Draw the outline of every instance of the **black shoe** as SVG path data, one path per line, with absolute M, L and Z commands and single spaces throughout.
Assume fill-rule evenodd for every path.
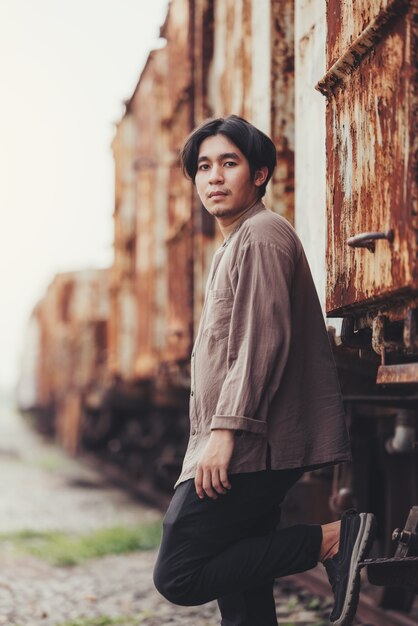
M 361 513 L 351 510 L 342 514 L 340 531 L 339 550 L 334 557 L 327 559 L 323 562 L 334 593 L 335 601 L 334 607 L 330 616 L 330 622 L 336 626 L 349 626 L 352 622 L 358 606 L 360 587 L 360 570 L 359 563 L 368 555 L 374 539 L 376 524 L 374 515 L 370 513 Z

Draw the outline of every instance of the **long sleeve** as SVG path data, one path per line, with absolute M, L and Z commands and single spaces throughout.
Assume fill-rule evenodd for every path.
M 215 414 L 212 418 L 211 429 L 223 429 L 244 430 L 262 435 L 266 433 L 267 427 L 266 422 L 269 402 L 279 387 L 288 356 L 291 334 L 291 296 L 294 267 L 292 259 L 278 247 L 272 243 L 260 241 L 251 241 L 244 245 L 237 260 L 236 270 L 238 277 L 229 331 L 227 356 L 228 368 L 219 396 Z

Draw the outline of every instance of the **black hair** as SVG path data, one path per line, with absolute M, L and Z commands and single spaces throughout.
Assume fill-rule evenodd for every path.
M 257 170 L 265 166 L 269 170 L 266 180 L 260 187 L 259 198 L 265 195 L 266 187 L 276 166 L 277 156 L 275 145 L 269 137 L 246 120 L 235 115 L 231 115 L 225 118 L 210 119 L 205 121 L 188 136 L 180 152 L 180 158 L 184 174 L 194 183 L 197 170 L 197 163 L 200 146 L 205 139 L 211 136 L 221 134 L 225 136 L 236 145 L 248 161 L 252 180 Z

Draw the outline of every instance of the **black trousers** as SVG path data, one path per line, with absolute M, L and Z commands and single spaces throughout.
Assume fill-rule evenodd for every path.
M 217 599 L 222 617 L 221 626 L 277 626 L 273 589 L 274 578 L 309 570 L 317 564 L 322 541 L 322 531 L 319 525 L 299 525 L 277 530 L 281 504 L 288 490 L 303 474 L 303 470 L 266 470 L 259 472 L 230 475 L 231 490 L 217 499 L 198 499 L 192 478 L 177 487 L 164 519 L 162 540 L 154 572 L 154 585 L 167 600 L 180 605 L 198 605 Z

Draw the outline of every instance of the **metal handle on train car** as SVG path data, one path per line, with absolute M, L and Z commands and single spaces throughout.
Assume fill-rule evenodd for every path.
M 347 239 L 347 244 L 354 248 L 358 248 L 362 247 L 366 248 L 372 252 L 376 251 L 375 250 L 375 240 L 382 239 L 387 239 L 391 244 L 394 239 L 394 233 L 393 229 L 382 232 L 371 232 L 361 233 Z

